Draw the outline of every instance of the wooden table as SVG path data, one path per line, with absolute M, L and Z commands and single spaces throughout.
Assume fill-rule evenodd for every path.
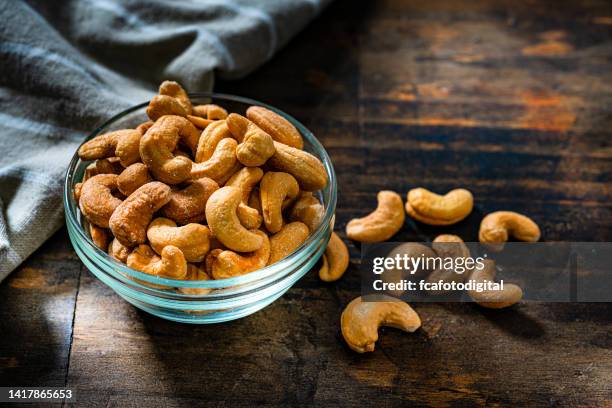
M 545 240 L 612 241 L 612 143 L 612 5 L 605 1 L 498 1 L 467 0 L 355 2 L 337 1 L 271 61 L 245 80 L 218 83 L 217 90 L 258 98 L 295 115 L 319 137 L 333 158 L 340 183 L 336 228 L 342 234 L 347 221 L 374 208 L 376 191 L 391 188 L 404 195 L 411 187 L 422 186 L 441 192 L 463 185 L 475 193 L 477 209 L 465 222 L 444 229 L 408 223 L 397 240 L 430 238 L 441 232 L 460 233 L 465 240 L 475 240 L 481 214 L 502 208 L 523 212 L 538 220 Z M 517 406 L 612 406 L 612 306 L 608 304 L 522 304 L 508 310 L 490 311 L 468 304 L 415 304 L 423 320 L 423 328 L 415 334 L 383 329 L 375 353 L 357 356 L 342 342 L 338 320 L 343 307 L 359 293 L 358 249 L 350 244 L 353 265 L 340 282 L 323 285 L 313 270 L 277 302 L 252 316 L 226 324 L 197 327 L 172 323 L 144 314 L 121 299 L 83 268 L 62 229 L 0 286 L 0 385 L 74 386 L 81 406 L 179 406 L 206 405 L 251 406 L 256 403 L 295 406 L 318 404 L 378 406 L 414 404 L 420 406 L 506 405 Z

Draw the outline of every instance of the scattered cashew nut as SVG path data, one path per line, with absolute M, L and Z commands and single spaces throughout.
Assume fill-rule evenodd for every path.
M 418 315 L 407 303 L 388 298 L 390 300 L 380 301 L 364 302 L 360 296 L 349 303 L 341 315 L 341 330 L 344 338 L 350 348 L 359 353 L 370 352 L 374 351 L 375 343 L 378 339 L 378 330 L 380 326 L 386 326 L 396 328 L 408 332 L 415 332 L 421 325 L 421 321 Z
M 349 254 L 347 246 L 335 232 L 332 232 L 328 245 L 322 257 L 323 261 L 323 266 L 319 271 L 319 277 L 322 281 L 329 282 L 335 281 L 341 278 L 347 269 L 349 264 Z
M 498 211 L 489 214 L 483 218 L 480 225 L 479 234 L 479 241 L 484 244 L 497 249 L 501 249 L 510 236 L 520 241 L 535 242 L 539 240 L 541 235 L 539 226 L 532 220 L 528 217 L 518 213 L 509 211 Z
M 452 225 L 466 218 L 471 212 L 473 208 L 473 197 L 471 192 L 465 189 L 454 189 L 444 195 L 439 195 L 423 188 L 416 188 L 409 191 L 407 195 L 407 200 L 405 208 L 407 213 L 416 220 L 429 225 Z
M 387 240 L 397 233 L 404 224 L 405 216 L 401 197 L 396 192 L 385 190 L 379 192 L 377 196 L 378 204 L 377 209 L 365 217 L 351 220 L 346 227 L 346 233 L 349 238 L 361 242 L 366 242 L 370 243 L 377 242 L 381 242 Z
M 473 290 L 468 291 L 469 296 L 477 303 L 481 306 L 488 308 L 492 308 L 496 309 L 505 308 L 513 305 L 521 300 L 523 295 L 522 289 L 517 285 L 505 282 L 503 290 L 487 290 L 480 292 Z M 484 281 L 488 281 L 492 282 L 495 278 L 496 270 L 495 262 L 489 259 L 485 259 L 483 269 L 474 268 L 469 279 L 479 283 L 484 283 Z
M 438 257 L 445 259 L 446 258 L 461 258 L 466 259 L 470 257 L 470 250 L 459 236 L 448 234 L 443 234 L 436 237 L 432 244 L 432 248 Z M 463 282 L 470 276 L 471 270 L 466 270 L 461 273 L 453 270 L 449 270 L 442 267 L 431 272 L 427 278 L 427 282 L 432 283 L 442 281 L 445 283 L 457 282 Z M 440 294 L 445 293 L 445 291 L 428 291 L 432 294 Z

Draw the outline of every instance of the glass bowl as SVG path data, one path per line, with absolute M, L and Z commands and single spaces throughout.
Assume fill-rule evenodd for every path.
M 252 314 L 276 300 L 312 268 L 324 252 L 333 227 L 337 190 L 335 173 L 330 159 L 324 148 L 309 130 L 292 117 L 273 107 L 257 101 L 237 96 L 212 93 L 198 93 L 190 95 L 194 104 L 214 103 L 222 106 L 231 112 L 244 113 L 248 107 L 254 105 L 263 106 L 274 111 L 289 120 L 302 134 L 304 141 L 304 149 L 319 158 L 323 163 L 329 179 L 328 186 L 315 194 L 323 204 L 325 211 L 322 222 L 303 244 L 291 254 L 274 264 L 251 273 L 229 279 L 200 281 L 189 281 L 168 279 L 146 274 L 130 268 L 112 258 L 94 244 L 85 228 L 85 223 L 73 194 L 74 185 L 82 180 L 85 169 L 90 162 L 80 160 L 75 152 L 66 174 L 64 190 L 64 203 L 67 228 L 71 242 L 78 256 L 93 274 L 131 304 L 147 312 L 165 319 L 181 322 L 201 324 L 222 322 L 236 319 Z M 133 107 L 113 117 L 89 135 L 86 140 L 107 132 L 124 128 L 133 128 L 148 119 L 145 113 L 148 102 Z

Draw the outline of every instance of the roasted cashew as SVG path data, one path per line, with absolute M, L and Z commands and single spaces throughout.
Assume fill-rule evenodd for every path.
M 304 223 L 298 222 L 293 222 L 283 226 L 280 231 L 270 237 L 270 257 L 268 261 L 268 265 L 273 264 L 289 255 L 299 247 L 309 236 L 309 229 Z
M 215 104 L 205 104 L 201 105 L 194 106 L 192 112 L 193 114 L 206 119 L 215 121 L 220 120 L 226 119 L 229 113 L 223 108 Z
M 130 253 L 130 249 L 122 244 L 115 238 L 111 242 L 108 247 L 108 254 L 113 258 L 125 264 Z
M 323 265 L 319 272 L 319 276 L 322 281 L 329 282 L 335 281 L 341 278 L 347 269 L 349 264 L 349 254 L 347 246 L 335 232 L 332 232 L 328 245 L 323 256 Z
M 90 236 L 95 245 L 99 248 L 104 251 L 107 249 L 109 241 L 109 232 L 106 228 L 102 228 L 90 223 L 89 228 Z
M 166 95 L 175 98 L 188 114 L 192 114 L 192 106 L 191 101 L 187 93 L 180 84 L 174 81 L 170 81 L 166 80 L 161 83 L 159 89 L 159 95 Z
M 199 223 L 206 220 L 206 204 L 209 198 L 215 191 L 219 189 L 219 185 L 214 180 L 204 177 L 199 179 L 188 182 L 187 186 L 181 190 L 174 188 L 171 193 L 169 202 L 160 210 L 163 216 L 169 218 L 182 225 L 190 223 Z
M 121 164 L 125 167 L 140 160 L 139 150 L 139 145 L 142 134 L 138 130 L 130 129 L 123 129 L 100 135 L 86 142 L 79 148 L 78 153 L 79 157 L 83 160 L 91 160 L 102 159 L 110 157 L 119 157 Z
M 227 117 L 226 122 L 229 129 L 233 136 L 240 142 L 236 149 L 236 155 L 238 160 L 244 165 L 250 167 L 262 166 L 274 154 L 275 149 L 272 137 L 246 118 L 238 114 L 232 113 Z
M 435 252 L 437 256 L 443 259 L 450 258 L 461 258 L 466 259 L 470 257 L 470 250 L 459 236 L 448 234 L 443 234 L 436 237 L 432 244 L 432 248 Z M 466 270 L 460 273 L 454 270 L 449 270 L 442 267 L 431 272 L 426 281 L 431 283 L 441 281 L 445 283 L 458 282 L 463 282 L 469 277 L 471 270 Z M 429 291 L 429 293 L 436 294 L 441 294 L 446 292 L 444 291 Z
M 521 288 L 517 285 L 509 283 L 504 283 L 504 287 L 502 291 L 496 290 L 487 290 L 480 292 L 472 290 L 468 291 L 469 296 L 482 307 L 498 309 L 508 307 L 513 305 L 521 300 L 523 293 Z M 483 269 L 474 268 L 469 279 L 482 284 L 486 281 L 492 282 L 496 274 L 496 268 L 494 260 L 485 259 Z
M 199 137 L 199 132 L 187 119 L 177 116 L 163 116 L 157 120 L 155 124 L 145 133 L 140 142 L 140 153 L 143 163 L 148 167 L 155 179 L 170 184 L 177 184 L 186 180 L 190 177 L 192 161 L 185 157 L 177 156 L 173 153 L 180 139 L 189 147 L 194 149 Z
M 416 242 L 404 242 L 393 248 L 386 256 L 388 258 L 395 259 L 398 255 L 402 258 L 425 258 L 435 258 L 437 255 L 430 247 Z M 405 270 L 394 268 L 385 270 L 381 277 L 384 282 L 389 283 L 397 283 L 406 278 L 407 273 L 418 278 L 422 277 L 424 278 L 432 272 L 430 269 L 426 269 L 426 265 L 420 264 L 418 269 L 414 270 Z M 397 297 L 401 296 L 406 291 L 402 289 L 388 289 L 386 292 L 390 295 Z
M 153 214 L 166 204 L 170 198 L 170 187 L 160 182 L 153 181 L 142 186 L 135 191 L 117 207 L 110 218 L 109 225 L 111 230 L 116 238 L 125 246 L 132 247 L 139 244 L 143 244 L 146 240 L 146 229 L 152 218 Z
M 103 228 L 109 228 L 109 220 L 114 211 L 122 202 L 120 199 L 115 197 L 112 193 L 117 190 L 117 175 L 111 174 L 100 174 L 92 177 L 83 183 L 80 196 L 79 203 L 80 210 L 89 222 Z
M 295 178 L 288 173 L 280 172 L 267 172 L 263 177 L 260 183 L 260 197 L 263 217 L 266 228 L 270 233 L 275 233 L 281 230 L 283 222 L 282 210 L 292 203 L 299 193 L 299 186 Z
M 292 221 L 300 221 L 306 224 L 312 232 L 318 227 L 322 220 L 325 212 L 324 208 L 317 198 L 313 196 L 311 192 L 301 192 L 297 200 L 293 206 L 289 215 L 289 219 Z
M 245 228 L 250 229 L 257 229 L 261 226 L 263 219 L 260 213 L 256 209 L 252 208 L 241 202 L 238 206 L 236 211 L 238 218 L 240 222 Z
M 346 233 L 349 238 L 357 241 L 370 243 L 375 242 L 381 242 L 389 239 L 399 231 L 404 224 L 405 216 L 401 197 L 396 192 L 384 190 L 379 192 L 377 196 L 378 204 L 376 210 L 365 217 L 351 220 L 346 227 Z
M 303 149 L 303 140 L 301 135 L 297 129 L 286 119 L 280 115 L 266 108 L 257 106 L 252 106 L 247 109 L 246 115 L 249 119 L 265 132 L 269 134 L 274 140 L 289 146 L 294 147 L 299 149 Z
M 213 122 L 204 129 L 199 140 L 195 155 L 195 161 L 199 163 L 210 159 L 214 153 L 217 146 L 222 139 L 231 138 L 232 136 L 225 120 L 220 120 Z
M 206 129 L 209 125 L 213 123 L 214 121 L 202 118 L 198 116 L 191 115 L 187 115 L 186 118 L 199 129 Z
M 236 152 L 237 142 L 231 138 L 224 138 L 218 143 L 212 156 L 207 160 L 203 162 L 193 164 L 191 171 L 191 178 L 195 179 L 203 177 L 208 177 L 220 184 L 232 175 L 237 163 Z
M 127 259 L 127 266 L 131 268 L 148 274 L 171 279 L 184 279 L 187 274 L 187 263 L 183 254 L 177 247 L 171 246 L 164 247 L 160 257 L 147 245 L 138 245 L 130 254 Z
M 350 348 L 359 353 L 370 352 L 374 351 L 375 343 L 378 339 L 378 330 L 380 326 L 386 326 L 396 328 L 408 332 L 415 332 L 421 325 L 421 321 L 418 315 L 407 303 L 388 298 L 390 300 L 380 301 L 364 302 L 360 296 L 349 303 L 341 315 L 341 330 L 344 338 Z
M 191 223 L 180 227 L 173 221 L 167 218 L 159 217 L 152 221 L 147 228 L 147 238 L 149 239 L 150 245 L 158 254 L 161 254 L 163 248 L 170 245 L 175 246 L 181 250 L 188 262 L 199 262 L 203 261 L 209 249 L 210 230 L 206 226 L 195 223 Z
M 294 176 L 303 190 L 308 191 L 316 191 L 325 187 L 328 181 L 327 174 L 323 165 L 319 159 L 312 155 L 302 150 L 278 142 L 274 142 L 275 152 L 272 157 L 269 158 L 267 163 L 277 170 L 289 173 Z
M 255 230 L 251 232 L 261 238 L 262 244 L 259 249 L 249 254 L 241 255 L 229 250 L 222 251 L 218 250 L 211 251 L 209 259 L 207 256 L 207 261 L 210 266 L 213 279 L 224 279 L 239 276 L 265 267 L 270 257 L 270 242 L 267 235 L 262 230 Z
M 423 188 L 416 188 L 409 191 L 407 195 L 407 200 L 405 208 L 407 213 L 416 220 L 429 225 L 452 225 L 466 218 L 471 212 L 473 208 L 473 197 L 470 191 L 463 189 L 454 189 L 444 195 L 439 195 Z
M 80 199 L 83 184 L 81 181 L 80 183 L 76 183 L 73 188 L 73 195 L 74 199 L 78 202 Z
M 117 185 L 120 192 L 126 196 L 128 196 L 141 186 L 153 180 L 148 171 L 147 166 L 142 163 L 134 163 L 122 171 L 117 178 Z
M 251 192 L 254 186 L 260 181 L 263 176 L 263 171 L 257 167 L 244 167 L 233 175 L 225 184 L 227 186 L 231 186 L 239 188 L 242 193 L 242 200 L 237 209 L 238 218 L 239 218 L 242 225 L 249 229 L 255 229 L 259 228 L 263 220 L 260 212 L 256 209 L 248 206 L 247 203 Z
M 264 243 L 261 234 L 247 230 L 240 222 L 236 213 L 237 208 L 241 201 L 241 191 L 237 188 L 228 186 L 219 189 L 212 194 L 206 205 L 206 218 L 210 229 L 213 234 L 223 245 L 232 250 L 240 252 L 251 252 L 260 249 Z
M 100 159 L 96 160 L 95 165 L 96 170 L 96 174 L 120 174 L 124 168 L 117 157 L 109 157 L 111 158 Z
M 201 268 L 193 264 L 188 263 L 187 268 L 188 270 L 185 279 L 191 281 L 209 280 L 211 279 L 209 275 Z M 205 295 L 211 292 L 213 290 L 209 288 L 194 288 L 180 287 L 177 288 L 178 292 L 185 294 L 192 295 Z
M 171 81 L 163 81 L 159 88 L 159 94 L 152 98 L 146 112 L 150 119 L 154 121 L 165 115 L 176 115 L 184 117 L 192 113 L 192 107 L 191 102 L 186 92 L 177 82 Z
M 479 234 L 479 241 L 497 249 L 501 249 L 510 236 L 520 241 L 535 242 L 539 240 L 541 235 L 540 229 L 536 223 L 528 217 L 518 213 L 509 211 L 498 211 L 489 214 L 483 218 L 480 225 Z
M 141 133 L 141 135 L 144 135 L 148 129 L 153 126 L 154 122 L 155 121 L 149 120 L 138 125 L 135 129 Z

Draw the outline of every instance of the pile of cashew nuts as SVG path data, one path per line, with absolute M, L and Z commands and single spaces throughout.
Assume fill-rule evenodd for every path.
M 404 225 L 406 214 L 414 220 L 428 225 L 445 226 L 454 224 L 466 218 L 472 212 L 474 200 L 471 192 L 465 189 L 455 189 L 442 196 L 422 188 L 415 188 L 408 192 L 405 206 L 400 195 L 392 191 L 380 191 L 377 196 L 378 206 L 374 211 L 365 217 L 351 220 L 346 227 L 346 236 L 353 240 L 366 243 L 383 242 L 394 236 Z M 417 330 L 422 325 L 418 314 L 406 303 L 390 297 L 383 301 L 365 302 L 359 297 L 348 304 L 341 316 L 341 329 L 343 336 L 350 348 L 360 353 L 372 351 L 378 338 L 378 327 L 383 326 L 391 326 L 409 332 Z M 541 234 L 538 225 L 528 217 L 518 213 L 509 211 L 498 211 L 486 215 L 481 222 L 479 232 L 479 241 L 494 250 L 500 250 L 510 237 L 520 241 L 534 242 L 539 240 Z M 394 249 L 389 256 L 393 257 L 395 252 L 415 256 L 422 254 L 428 257 L 470 257 L 470 251 L 461 238 L 455 235 L 442 234 L 435 238 L 431 248 L 415 242 L 404 243 Z M 505 308 L 519 302 L 523 294 L 522 289 L 514 284 L 504 284 L 504 289 L 500 291 L 467 291 L 473 301 L 481 306 L 489 308 Z M 461 274 L 443 270 L 432 270 L 427 277 L 427 281 L 434 282 L 441 280 L 445 282 L 470 279 L 477 282 L 492 281 L 495 277 L 496 266 L 493 260 L 485 260 L 482 270 L 474 269 Z
M 313 193 L 324 188 L 328 182 L 326 171 L 320 160 L 304 150 L 302 136 L 290 122 L 271 110 L 257 106 L 250 107 L 243 116 L 212 104 L 193 106 L 185 90 L 176 82 L 164 81 L 146 109 L 149 120 L 132 129 L 123 129 L 100 135 L 84 143 L 78 150 L 80 159 L 93 162 L 87 167 L 82 182 L 75 185 L 74 192 L 81 212 L 87 221 L 92 242 L 112 257 L 136 270 L 160 277 L 184 280 L 224 279 L 243 275 L 275 263 L 296 250 L 322 221 L 325 208 Z M 322 279 L 333 280 L 340 276 L 348 265 L 348 251 L 337 235 L 333 234 L 321 273 Z M 206 294 L 206 289 L 178 289 L 189 294 Z

